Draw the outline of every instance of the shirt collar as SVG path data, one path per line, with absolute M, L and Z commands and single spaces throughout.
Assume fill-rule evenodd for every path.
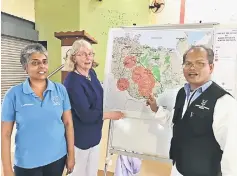
M 24 81 L 23 86 L 23 92 L 26 94 L 30 94 L 34 93 L 34 92 L 31 87 L 29 82 L 29 78 L 28 78 Z M 47 87 L 45 91 L 49 90 L 52 91 L 54 90 L 54 86 L 53 82 L 48 79 L 47 80 Z
M 212 81 L 211 80 L 207 82 L 193 91 L 193 92 L 196 91 L 200 93 L 203 93 L 212 83 Z M 189 96 L 191 92 L 191 88 L 189 83 L 186 83 L 184 86 L 185 91 L 187 96 Z

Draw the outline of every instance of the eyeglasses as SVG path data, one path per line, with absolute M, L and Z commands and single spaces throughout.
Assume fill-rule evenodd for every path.
M 207 64 L 209 63 L 201 62 L 196 62 L 194 63 L 190 62 L 186 62 L 183 64 L 183 68 L 187 69 L 191 69 L 189 68 L 193 67 L 197 69 L 201 69 L 202 68 Z
M 84 53 L 77 53 L 76 56 L 79 56 L 85 58 L 90 57 L 90 58 L 95 56 L 95 53 L 92 52 L 87 54 L 88 53 L 82 52 Z
M 49 64 L 48 63 L 48 60 L 46 59 L 41 62 L 40 60 L 33 60 L 29 61 L 30 64 L 34 66 L 38 66 L 42 64 L 45 65 Z

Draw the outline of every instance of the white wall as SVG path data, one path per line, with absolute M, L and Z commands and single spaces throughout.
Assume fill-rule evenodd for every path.
M 181 0 L 165 0 L 165 6 L 163 10 L 160 13 L 156 13 L 156 20 L 157 24 L 179 24 L 180 16 L 180 12 Z
M 1 3 L 1 11 L 18 17 L 34 22 L 35 21 L 35 17 L 34 0 L 2 0 Z
M 222 24 L 226 24 L 237 23 L 237 1 L 235 0 L 186 0 L 185 9 L 185 16 L 184 23 L 199 23 L 199 21 L 202 21 L 202 23 L 217 22 Z M 179 24 L 181 0 L 166 0 L 165 3 L 165 7 L 161 13 L 157 13 L 156 16 L 156 24 Z
M 201 21 L 205 23 L 212 22 L 217 22 L 222 24 L 226 24 L 237 23 L 237 11 L 236 9 L 237 5 L 237 1 L 235 0 L 186 0 L 186 2 L 185 23 L 197 23 Z

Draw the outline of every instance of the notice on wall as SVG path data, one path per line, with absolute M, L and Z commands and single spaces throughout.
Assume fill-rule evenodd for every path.
M 214 80 L 226 90 L 231 93 L 231 94 L 237 98 L 237 28 L 235 29 L 217 29 L 215 34 L 214 41 L 214 49 L 213 47 L 215 54 L 215 63 L 214 61 L 215 66 L 213 76 L 213 80 Z

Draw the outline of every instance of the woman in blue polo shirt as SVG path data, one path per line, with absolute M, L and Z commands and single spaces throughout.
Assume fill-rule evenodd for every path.
M 91 44 L 84 40 L 78 40 L 73 43 L 71 50 L 68 53 L 68 57 L 65 65 L 65 69 L 69 71 L 68 75 L 65 80 L 64 84 L 67 89 L 71 103 L 72 109 L 72 113 L 74 126 L 75 142 L 75 158 L 76 164 L 73 172 L 70 176 L 96 176 L 98 171 L 99 155 L 99 145 L 101 138 L 102 133 L 103 119 L 108 119 L 108 118 L 116 120 L 122 118 L 123 114 L 120 112 L 111 112 L 103 113 L 103 90 L 94 70 L 92 69 L 92 65 L 94 61 L 94 55 Z
M 71 108 L 67 92 L 64 86 L 58 83 L 54 83 L 47 79 L 48 67 L 48 57 L 46 49 L 40 44 L 32 44 L 27 46 L 22 50 L 20 62 L 27 73 L 29 77 L 22 83 L 9 89 L 4 98 L 2 106 L 2 130 L 1 134 L 2 144 L 2 159 L 4 176 L 62 176 L 65 164 L 66 164 L 68 173 L 72 173 L 74 166 L 74 135 L 73 124 L 71 114 Z M 14 124 L 16 124 L 15 149 L 14 158 L 15 156 L 14 167 L 14 173 L 12 168 L 10 151 L 11 145 L 11 137 Z

